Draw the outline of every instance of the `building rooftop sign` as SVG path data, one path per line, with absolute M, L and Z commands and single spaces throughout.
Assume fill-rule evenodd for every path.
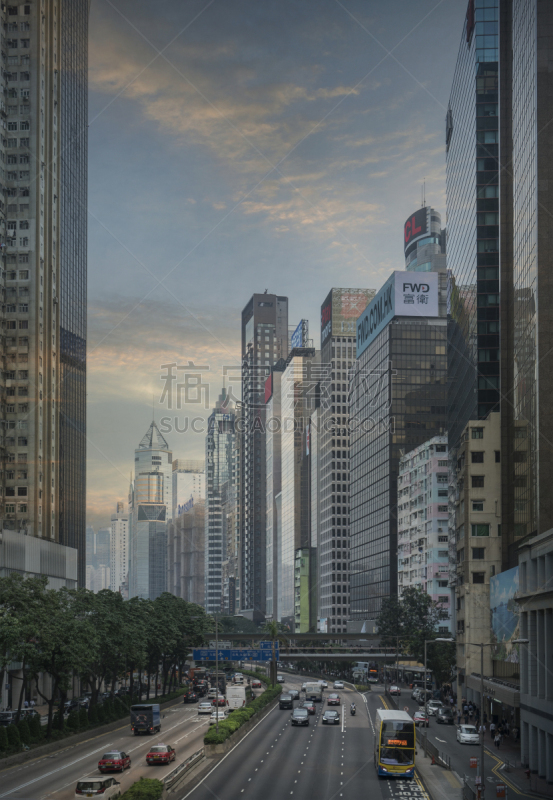
M 372 301 L 357 320 L 357 357 L 361 354 L 392 319 L 397 316 L 420 317 L 438 317 L 438 273 L 425 273 L 423 278 L 420 273 L 414 272 L 395 271 L 390 277 Z

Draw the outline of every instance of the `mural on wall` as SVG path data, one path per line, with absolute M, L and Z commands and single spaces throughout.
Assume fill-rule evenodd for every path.
M 493 657 L 496 660 L 514 663 L 519 663 L 519 645 L 512 644 L 513 640 L 519 638 L 519 609 L 515 597 L 519 587 L 519 568 L 518 566 L 490 578 L 490 604 L 492 641 L 497 642 L 498 646 Z

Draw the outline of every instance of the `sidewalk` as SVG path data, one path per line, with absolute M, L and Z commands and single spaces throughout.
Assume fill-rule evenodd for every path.
M 423 748 L 417 746 L 416 763 L 416 770 L 420 777 L 432 800 L 462 800 L 463 795 L 462 786 L 462 782 L 459 777 L 454 771 L 448 770 L 436 764 L 432 766 L 432 759 L 429 757 L 425 758 Z
M 491 770 L 498 777 L 504 780 L 507 785 L 512 784 L 513 792 L 519 796 L 553 798 L 553 786 L 534 774 L 527 778 L 526 769 L 521 765 L 520 756 L 520 742 L 514 742 L 509 738 L 504 738 L 499 748 L 494 746 L 488 733 L 488 738 L 486 742 L 486 750 L 489 756 L 497 760 L 499 764 Z

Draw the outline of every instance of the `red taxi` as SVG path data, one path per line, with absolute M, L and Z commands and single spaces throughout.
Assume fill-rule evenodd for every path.
M 215 708 L 215 706 L 220 707 L 227 707 L 229 704 L 227 700 L 224 696 L 219 695 L 216 701 L 215 697 L 212 701 L 212 704 Z
M 118 771 L 122 772 L 127 768 L 131 768 L 131 757 L 122 751 L 113 750 L 106 753 L 102 756 L 98 763 L 98 768 L 100 772 Z
M 257 679 L 253 679 L 252 682 L 252 688 L 262 688 L 262 685 L 261 680 Z
M 328 705 L 340 705 L 340 697 L 339 695 L 335 693 L 331 693 L 328 697 L 327 702 Z
M 146 756 L 147 765 L 158 764 L 166 764 L 176 759 L 175 749 L 170 746 L 162 744 L 152 746 Z

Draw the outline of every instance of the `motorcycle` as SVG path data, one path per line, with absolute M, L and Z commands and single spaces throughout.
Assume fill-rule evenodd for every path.
M 356 712 L 356 708 L 355 707 L 351 707 L 350 710 L 350 714 L 353 716 L 355 716 Z

